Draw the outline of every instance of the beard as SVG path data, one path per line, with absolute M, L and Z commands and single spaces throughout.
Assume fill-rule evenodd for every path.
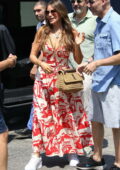
M 83 10 L 81 9 L 74 9 L 74 13 L 77 15 L 80 15 L 81 14 Z

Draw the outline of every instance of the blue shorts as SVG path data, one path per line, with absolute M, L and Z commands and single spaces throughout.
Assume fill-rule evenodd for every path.
M 27 124 L 27 126 L 29 130 L 32 130 L 33 124 L 33 115 L 34 111 L 33 104 L 31 110 L 29 120 Z
M 2 109 L 3 101 L 3 97 L 1 88 L 1 84 L 0 87 L 0 133 L 6 132 L 8 129 L 4 120 L 3 116 L 2 112 L 3 114 Z
M 0 133 L 2 133 L 8 130 L 8 129 L 4 120 L 1 110 L 1 107 L 0 109 Z

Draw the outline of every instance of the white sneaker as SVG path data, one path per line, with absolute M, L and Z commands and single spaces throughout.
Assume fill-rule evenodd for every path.
M 79 160 L 72 160 L 69 162 L 69 166 L 76 167 L 77 165 L 78 163 L 79 165 Z
M 30 160 L 26 166 L 25 165 L 25 170 L 36 170 L 42 167 L 42 158 L 41 157 L 37 157 L 34 155 L 33 154 Z
M 69 166 L 75 167 L 79 162 L 78 156 L 75 154 L 69 154 L 68 157 L 69 162 Z

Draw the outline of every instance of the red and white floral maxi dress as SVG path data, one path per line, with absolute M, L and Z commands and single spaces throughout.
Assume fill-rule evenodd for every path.
M 62 156 L 65 154 L 75 153 L 79 155 L 83 154 L 83 148 L 92 145 L 92 136 L 89 122 L 87 121 L 87 117 L 85 112 L 83 106 L 81 99 L 81 92 L 75 93 L 69 93 L 67 94 L 58 90 L 56 87 L 57 72 L 63 67 L 69 68 L 68 65 L 69 52 L 66 51 L 64 47 L 59 47 L 58 49 L 54 50 L 50 45 L 46 44 L 43 53 L 43 60 L 47 63 L 53 68 L 53 74 L 48 74 L 43 71 L 41 67 L 39 67 L 36 77 L 34 85 L 34 91 L 33 104 L 34 108 L 33 127 L 33 151 L 36 152 L 44 153 L 48 156 Z

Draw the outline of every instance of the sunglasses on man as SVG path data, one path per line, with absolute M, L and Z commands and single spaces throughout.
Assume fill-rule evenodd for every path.
M 80 3 L 81 3 L 86 0 L 71 0 L 71 4 L 72 2 L 74 5 L 75 2 Z M 95 1 L 93 0 L 87 0 L 87 3 L 93 4 Z
M 95 3 L 95 0 L 87 0 L 87 4 L 88 3 L 92 4 Z
M 84 1 L 82 0 L 71 0 L 71 3 L 76 3 L 74 2 L 80 3 Z

